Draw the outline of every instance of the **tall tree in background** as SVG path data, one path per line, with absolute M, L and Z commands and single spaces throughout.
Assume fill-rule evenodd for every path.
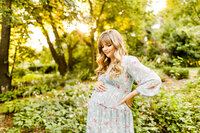
M 76 9 L 74 4 L 73 1 L 61 0 L 62 1 L 50 0 L 42 0 L 38 2 L 28 1 L 30 2 L 25 2 L 23 3 L 26 11 L 31 15 L 34 21 L 34 26 L 36 26 L 40 27 L 43 33 L 46 38 L 48 44 L 53 58 L 58 66 L 58 70 L 63 77 L 66 73 L 67 71 L 67 64 L 64 53 L 62 44 L 63 44 L 65 39 L 64 39 L 68 34 L 66 30 L 65 28 L 64 30 L 64 23 L 70 24 L 76 17 L 77 13 L 76 14 Z M 55 38 L 55 42 L 52 41 L 49 32 L 51 30 L 52 30 Z
M 81 41 L 79 40 L 81 40 L 79 34 L 80 34 L 78 30 L 75 30 L 73 31 L 69 34 L 68 35 L 66 38 L 65 42 L 67 43 L 68 58 L 68 67 L 70 72 L 74 71 L 73 70 L 73 64 L 74 66 L 73 60 L 73 56 L 74 52 L 78 45 Z
M 9 74 L 9 63 L 8 59 L 9 53 L 10 37 L 11 25 L 10 26 L 11 18 L 11 0 L 3 0 L 2 3 L 3 10 L 4 10 L 2 14 L 2 24 L 1 35 L 0 52 L 0 78 L 1 76 L 0 85 L 0 91 L 3 92 L 11 89 L 11 82 Z

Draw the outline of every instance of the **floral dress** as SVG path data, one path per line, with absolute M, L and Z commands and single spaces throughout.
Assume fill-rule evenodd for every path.
M 134 80 L 137 82 L 138 86 L 136 89 L 141 95 L 148 96 L 152 96 L 158 93 L 161 85 L 161 80 L 159 76 L 152 70 L 140 63 L 136 56 L 123 56 L 121 65 L 124 67 L 122 74 L 119 77 L 111 79 L 109 76 L 110 67 L 105 74 L 99 75 L 98 80 L 103 82 L 108 89 L 106 91 L 100 92 L 94 90 L 88 104 L 87 125 L 87 133 L 134 133 L 133 120 L 131 109 L 125 103 L 120 105 L 120 100 L 126 96 L 130 93 L 132 89 L 132 85 Z

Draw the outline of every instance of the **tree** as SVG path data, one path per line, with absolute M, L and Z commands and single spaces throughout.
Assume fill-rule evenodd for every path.
M 69 71 L 72 72 L 73 70 L 73 64 L 74 66 L 73 61 L 73 55 L 74 51 L 77 47 L 77 46 L 80 42 L 81 38 L 80 40 L 80 37 L 77 35 L 80 34 L 78 30 L 74 30 L 76 31 L 72 31 L 66 38 L 66 41 L 65 41 L 67 44 L 68 57 L 68 61 Z
M 53 58 L 58 66 L 58 70 L 63 77 L 66 73 L 67 71 L 67 62 L 66 62 L 62 44 L 64 44 L 64 38 L 68 35 L 67 31 L 62 27 L 64 27 L 64 23 L 70 23 L 75 19 L 77 14 L 76 11 L 75 5 L 74 5 L 73 1 L 61 0 L 62 1 L 52 0 L 42 0 L 38 2 L 28 1 L 30 2 L 22 2 L 23 6 L 24 4 L 25 10 L 27 13 L 33 17 L 33 21 L 34 26 L 37 26 L 41 28 L 41 30 L 46 38 L 48 44 Z M 55 38 L 55 42 L 52 42 L 50 37 L 49 30 L 52 30 L 54 34 Z
M 11 25 L 10 26 L 11 18 L 11 12 L 12 14 L 11 7 L 11 0 L 3 0 L 2 3 L 3 10 L 4 10 L 2 14 L 2 24 L 1 35 L 0 52 L 0 78 L 1 76 L 0 85 L 0 92 L 3 92 L 11 89 L 11 82 L 9 74 L 9 63 L 8 59 L 9 53 L 10 37 Z
M 174 63 L 172 59 L 179 60 L 177 59 L 182 59 L 182 61 L 181 65 L 184 66 L 194 66 L 198 66 L 198 62 L 200 57 L 200 41 L 198 37 L 200 35 L 198 31 L 200 29 L 199 25 L 200 15 L 199 17 L 200 9 L 200 1 L 198 0 L 168 0 L 167 2 L 167 6 L 159 15 L 161 19 L 162 17 L 162 23 L 160 28 L 158 31 L 159 35 L 158 35 L 161 40 L 164 45 L 165 43 L 165 48 L 169 57 L 167 63 L 172 64 Z

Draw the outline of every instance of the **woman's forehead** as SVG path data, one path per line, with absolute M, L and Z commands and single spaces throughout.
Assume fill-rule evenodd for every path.
M 104 42 L 103 42 L 102 41 L 101 46 L 107 46 L 111 44 Z
M 102 40 L 101 43 L 102 46 L 107 45 L 109 45 L 113 43 L 109 40 Z

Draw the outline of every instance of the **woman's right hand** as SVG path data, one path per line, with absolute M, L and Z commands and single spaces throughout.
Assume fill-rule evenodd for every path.
M 94 89 L 97 91 L 102 92 L 106 90 L 107 89 L 103 82 L 101 81 L 97 81 L 94 86 Z

